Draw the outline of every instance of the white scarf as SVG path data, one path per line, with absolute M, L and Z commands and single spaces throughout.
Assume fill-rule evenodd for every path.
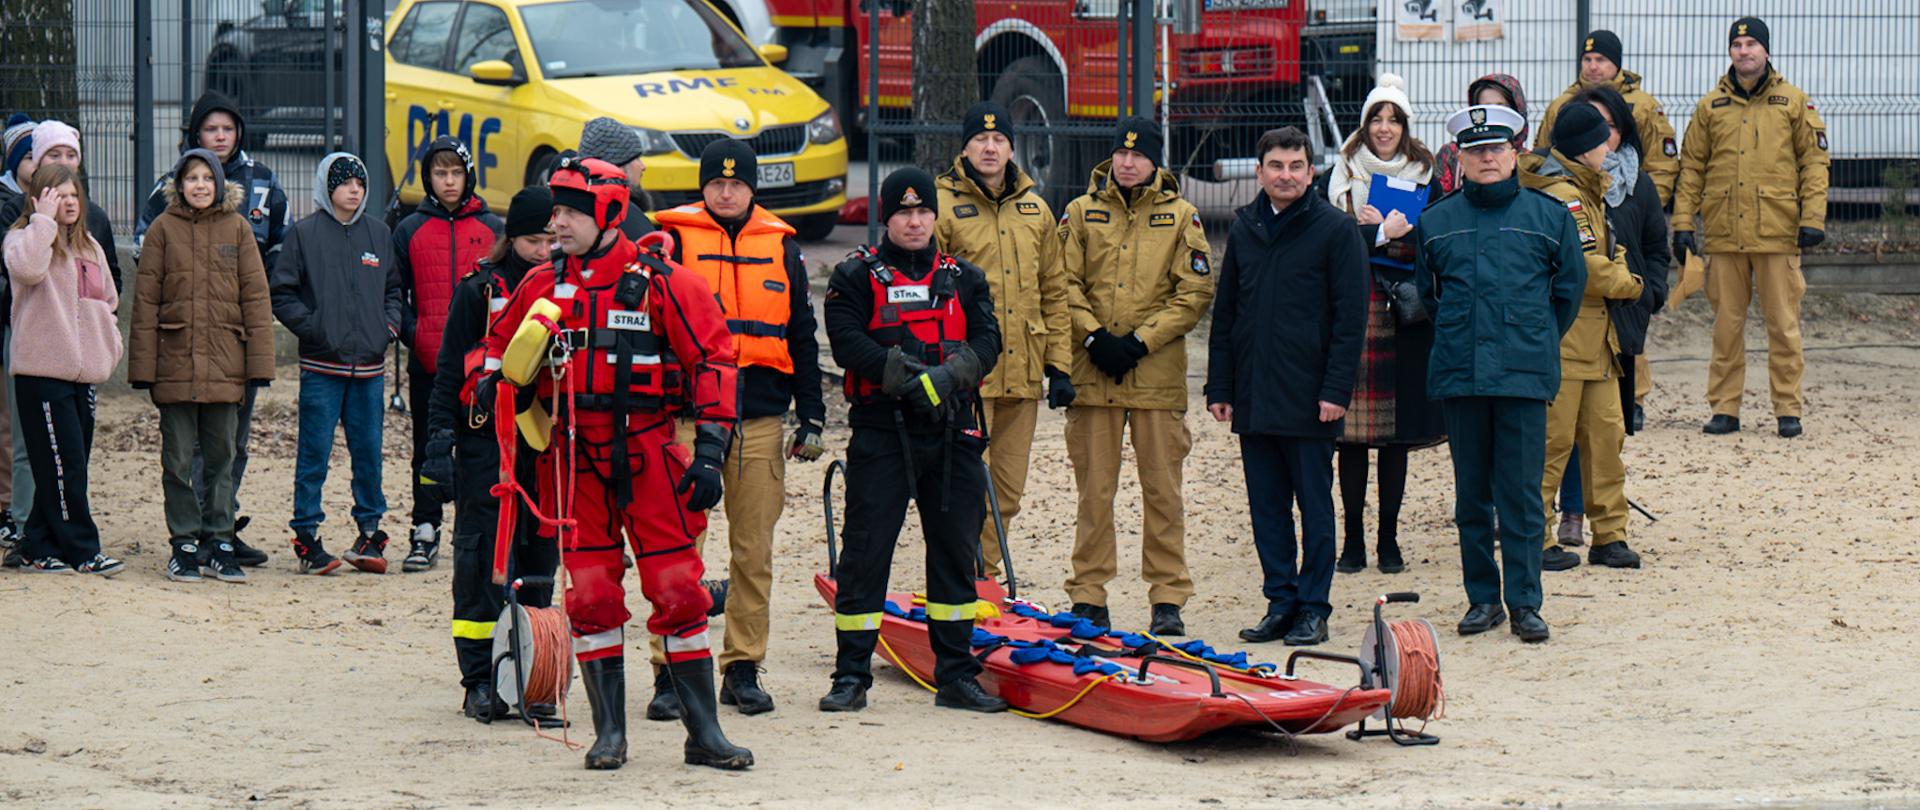
M 1383 160 L 1376 156 L 1369 146 L 1362 144 L 1350 159 L 1344 156 L 1337 162 L 1329 179 L 1328 188 L 1329 200 L 1337 207 L 1352 214 L 1367 205 L 1373 175 L 1382 174 L 1424 185 L 1430 181 L 1432 170 L 1409 159 L 1405 148 L 1389 160 Z M 1362 137 L 1363 133 L 1356 132 L 1352 138 Z

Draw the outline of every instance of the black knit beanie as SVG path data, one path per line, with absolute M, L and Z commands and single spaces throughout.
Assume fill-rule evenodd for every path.
M 1002 105 L 989 101 L 981 101 L 968 109 L 963 120 L 962 144 L 970 142 L 974 136 L 987 131 L 999 132 L 1010 139 L 1014 136 L 1012 117 Z
M 1770 31 L 1766 23 L 1758 17 L 1744 17 L 1735 21 L 1729 30 L 1729 46 L 1736 39 L 1742 36 L 1748 36 L 1757 40 L 1766 51 L 1771 54 Z
M 1158 123 L 1146 118 L 1135 116 L 1122 120 L 1116 130 L 1111 153 L 1124 149 L 1136 151 L 1146 156 L 1155 167 L 1160 167 L 1163 147 L 1163 133 Z
M 538 234 L 545 232 L 552 215 L 552 196 L 545 186 L 525 186 L 511 198 L 505 224 L 505 234 L 508 238 Z
M 881 192 L 879 221 L 884 224 L 895 214 L 901 211 L 914 208 L 927 208 L 938 214 L 937 196 L 934 178 L 924 170 L 914 167 L 907 167 L 895 171 L 886 178 L 882 185 Z
M 1583 57 L 1589 53 L 1597 53 L 1608 59 L 1618 68 L 1622 65 L 1622 44 L 1619 38 L 1615 33 L 1604 29 L 1591 32 L 1584 38 L 1579 56 Z
M 1568 158 L 1576 158 L 1607 142 L 1610 132 L 1609 126 L 1600 112 L 1588 104 L 1567 104 L 1556 119 L 1550 134 L 1553 149 Z
M 752 149 L 742 142 L 731 137 L 721 137 L 706 146 L 701 153 L 698 180 L 701 188 L 716 179 L 736 179 L 746 184 L 750 190 L 757 191 L 757 159 Z

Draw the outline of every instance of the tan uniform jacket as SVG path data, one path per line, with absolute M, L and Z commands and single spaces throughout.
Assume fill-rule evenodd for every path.
M 1663 206 L 1670 206 L 1679 168 L 1679 147 L 1675 138 L 1676 134 L 1659 101 L 1641 88 L 1642 78 L 1634 72 L 1623 70 L 1607 83 L 1618 91 L 1630 106 L 1640 139 L 1639 150 L 1642 167 L 1653 180 Z M 1592 84 L 1583 80 L 1577 80 L 1549 104 L 1536 134 L 1534 149 L 1541 150 L 1549 148 L 1551 129 L 1559 111 L 1579 93 Z
M 1060 235 L 1051 208 L 1033 190 L 1034 182 L 1013 163 L 1008 168 L 1012 192 L 995 202 L 967 174 L 959 157 L 952 167 L 936 179 L 940 213 L 934 231 L 940 248 L 978 266 L 987 277 L 1003 337 L 1003 354 L 981 386 L 982 398 L 1038 399 L 1044 395 L 1045 366 L 1068 372 L 1072 360 L 1067 282 L 1060 260 Z
M 1580 381 L 1604 380 L 1617 376 L 1618 341 L 1605 303 L 1609 299 L 1638 299 L 1643 289 L 1643 282 L 1628 271 L 1624 251 L 1615 244 L 1606 222 L 1604 193 L 1611 179 L 1605 174 L 1588 168 L 1554 151 L 1549 158 L 1531 153 L 1520 158 L 1520 182 L 1525 187 L 1540 190 L 1561 201 L 1573 216 L 1581 239 L 1587 267 L 1587 281 L 1576 321 L 1560 342 L 1561 379 Z M 1562 171 L 1544 176 L 1549 159 L 1559 163 Z
M 1702 249 L 1707 253 L 1798 254 L 1798 228 L 1824 229 L 1830 161 L 1826 126 L 1806 95 L 1770 67 L 1758 90 L 1743 96 L 1730 76 L 1722 76 L 1717 88 L 1699 101 L 1685 136 L 1672 216 L 1674 231 L 1693 231 L 1696 212 L 1702 217 Z
M 1069 286 L 1074 353 L 1071 376 L 1077 392 L 1076 405 L 1185 410 L 1188 401 L 1186 337 L 1212 302 L 1214 293 L 1209 246 L 1195 207 L 1179 195 L 1176 176 L 1163 169 L 1129 200 L 1109 181 L 1110 161 L 1095 167 L 1088 193 L 1068 204 L 1060 223 L 1063 262 Z M 1095 367 L 1083 347 L 1087 336 L 1102 327 L 1115 336 L 1136 335 L 1150 352 L 1119 384 Z

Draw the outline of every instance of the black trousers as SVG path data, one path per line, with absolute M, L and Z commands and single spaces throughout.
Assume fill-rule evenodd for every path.
M 419 472 L 425 456 L 425 448 L 429 438 L 429 404 L 436 374 L 427 371 L 417 363 L 410 361 L 407 375 L 409 411 L 412 428 L 411 485 L 412 503 L 409 529 L 422 523 L 428 523 L 437 528 L 442 524 L 444 516 L 443 504 L 439 500 L 424 493 L 419 482 Z
M 72 567 L 90 560 L 101 552 L 98 528 L 90 512 L 88 471 L 95 421 L 95 393 L 93 385 L 40 377 L 18 376 L 14 379 L 17 400 L 14 417 L 21 426 L 35 486 L 32 511 L 25 527 L 23 554 L 29 559 L 56 556 Z
M 1330 588 L 1334 573 L 1333 440 L 1243 434 L 1241 438 L 1243 463 L 1256 548 L 1264 575 L 1263 590 L 1270 614 L 1313 613 L 1325 618 L 1331 614 Z M 1301 520 L 1297 561 L 1293 506 L 1298 503 Z
M 1546 401 L 1495 397 L 1463 397 L 1442 401 L 1455 474 L 1456 495 L 1455 518 L 1459 533 L 1464 585 L 1471 604 L 1493 604 L 1503 602 L 1510 608 L 1538 608 L 1542 605 L 1541 570 L 1545 518 L 1540 495 L 1545 457 L 1547 405 Z M 1501 560 L 1495 559 L 1496 531 Z
M 938 685 L 977 675 L 982 667 L 971 655 L 977 545 L 985 510 L 986 472 L 980 455 L 984 447 L 965 446 L 972 440 L 949 441 L 939 434 L 909 436 L 904 447 L 899 432 L 856 427 L 849 443 L 846 460 L 846 508 L 836 580 L 835 622 L 838 651 L 833 679 L 851 676 L 871 685 L 871 658 L 879 636 L 878 628 L 895 547 L 909 502 L 916 493 L 926 547 L 928 630 L 936 659 L 935 680 Z M 950 606 L 965 606 L 963 618 L 937 619 L 937 615 L 949 615 Z
M 453 566 L 452 586 L 453 604 L 452 632 L 463 688 L 489 681 L 494 625 L 505 605 L 505 589 L 491 583 L 497 522 L 501 504 L 489 490 L 499 479 L 499 451 L 492 432 L 456 431 L 456 495 L 455 528 L 452 536 Z M 519 504 L 515 541 L 510 549 L 509 582 L 516 576 L 552 576 L 558 563 L 558 551 L 553 537 L 540 538 L 538 523 L 524 504 Z M 517 477 L 530 493 L 537 493 L 534 484 L 535 455 L 524 447 L 517 458 Z M 521 590 L 518 601 L 529 607 L 550 607 L 552 587 L 528 587 Z

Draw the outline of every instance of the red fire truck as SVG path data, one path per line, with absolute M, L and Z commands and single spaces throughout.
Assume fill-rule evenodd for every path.
M 1156 30 L 1151 58 L 1168 105 L 1170 162 L 1198 175 L 1216 159 L 1249 157 L 1259 133 L 1274 126 L 1306 122 L 1307 77 L 1314 77 L 1346 129 L 1371 83 L 1374 48 L 1373 4 L 1366 1 L 1363 15 L 1343 13 L 1343 4 L 1294 0 L 1160 0 L 1163 13 L 1175 2 L 1189 2 L 1198 19 L 1195 34 Z M 1053 200 L 1083 191 L 1089 168 L 1104 157 L 1104 138 L 1051 136 L 1033 125 L 1054 122 L 1104 124 L 1114 120 L 1120 92 L 1116 53 L 1120 0 L 976 0 L 975 50 L 981 97 L 1005 104 L 1022 130 L 1015 154 Z M 869 65 L 870 3 L 879 3 L 879 105 L 902 113 L 910 105 L 913 70 L 911 0 L 766 0 L 774 41 L 789 47 L 789 58 L 781 67 L 811 83 L 855 130 L 865 125 Z

